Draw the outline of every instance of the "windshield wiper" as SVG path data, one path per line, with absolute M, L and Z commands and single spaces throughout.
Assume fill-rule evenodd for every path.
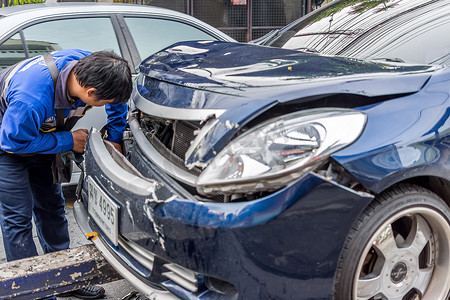
M 388 62 L 392 62 L 405 63 L 405 61 L 399 58 L 374 58 L 371 60 L 380 60 Z
M 323 35 L 344 35 L 349 36 L 357 34 L 361 31 L 359 30 L 336 30 L 332 31 L 318 32 L 300 33 L 296 34 L 292 37 L 310 36 Z
M 270 41 L 272 40 L 280 34 L 280 29 L 276 29 L 278 30 L 273 30 L 262 36 L 249 42 L 251 44 L 265 45 L 266 44 Z
M 315 50 L 317 49 L 305 47 L 301 47 L 299 48 L 292 48 L 294 49 L 290 48 L 289 50 L 301 51 L 311 53 L 319 53 L 319 51 Z

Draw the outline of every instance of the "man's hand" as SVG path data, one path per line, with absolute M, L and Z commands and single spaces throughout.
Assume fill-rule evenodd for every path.
M 71 132 L 73 137 L 74 145 L 72 149 L 74 151 L 79 153 L 83 153 L 85 148 L 86 141 L 88 136 L 88 130 L 86 129 L 79 129 Z
M 122 152 L 122 148 L 121 144 L 109 141 L 114 147 L 117 151 L 118 150 L 120 153 L 124 153 Z

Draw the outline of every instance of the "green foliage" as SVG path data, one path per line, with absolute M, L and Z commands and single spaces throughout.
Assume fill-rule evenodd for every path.
M 4 1 L 0 1 L 1 5 L 1 7 L 17 5 L 29 4 L 36 3 L 43 3 L 46 1 L 44 0 L 2 0 Z

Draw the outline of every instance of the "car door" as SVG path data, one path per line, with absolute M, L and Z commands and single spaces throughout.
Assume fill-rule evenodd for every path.
M 4 68 L 26 58 L 44 54 L 55 50 L 76 48 L 93 52 L 103 50 L 111 50 L 125 58 L 132 64 L 123 36 L 118 25 L 116 15 L 106 14 L 87 15 L 55 16 L 36 21 L 21 28 L 18 28 L 16 33 L 0 45 L 0 51 L 2 54 L 0 60 L 1 67 Z M 76 128 L 89 128 L 93 126 L 100 129 L 106 122 L 106 114 L 104 109 L 99 108 L 88 111 L 87 116 L 78 122 Z M 1 50 L 9 50 L 5 53 Z
M 115 15 L 105 14 L 97 14 L 95 15 L 88 15 L 54 16 L 30 23 L 20 28 L 0 45 L 0 70 L 20 60 L 49 52 L 54 50 L 76 48 L 94 52 L 101 50 L 112 50 L 132 63 L 124 39 L 117 22 Z

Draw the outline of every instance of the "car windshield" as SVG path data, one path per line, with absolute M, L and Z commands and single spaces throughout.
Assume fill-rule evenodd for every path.
M 281 30 L 276 39 L 266 44 L 288 49 L 322 53 L 332 55 L 339 55 L 364 59 L 377 59 L 389 61 L 424 64 L 450 64 L 450 39 L 446 38 L 450 28 L 450 1 L 399 0 L 337 0 L 318 10 Z

